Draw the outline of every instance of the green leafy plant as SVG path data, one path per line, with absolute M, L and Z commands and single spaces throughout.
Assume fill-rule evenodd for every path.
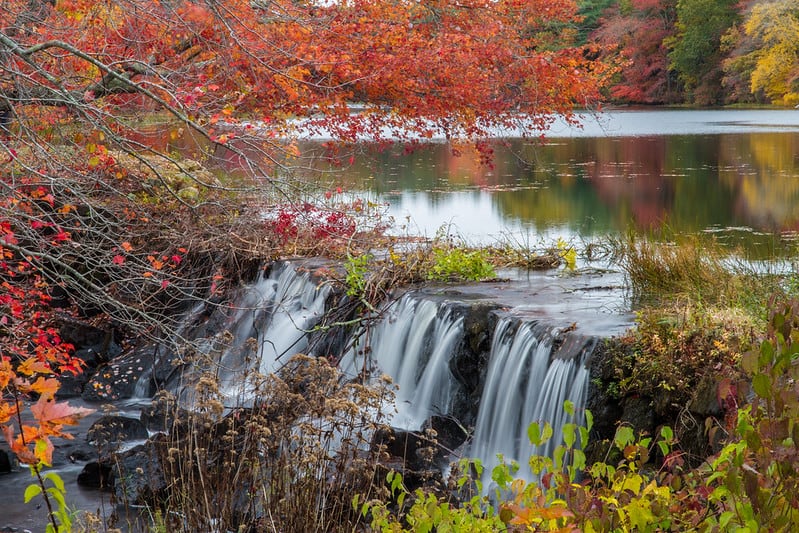
M 75 513 L 68 508 L 66 501 L 66 490 L 62 478 L 55 472 L 42 473 L 44 463 L 40 463 L 31 467 L 31 474 L 36 481 L 27 486 L 24 495 L 24 500 L 27 504 L 37 496 L 42 495 L 47 505 L 50 517 L 46 527 L 46 533 L 68 533 L 72 531 L 73 521 Z M 53 500 L 58 505 L 52 509 Z
M 598 462 L 588 467 L 582 448 L 587 443 L 593 420 L 587 411 L 585 426 L 571 422 L 563 425 L 562 441 L 551 457 L 534 455 L 528 460 L 535 479 L 531 481 L 515 477 L 519 465 L 502 461 L 492 472 L 496 506 L 492 505 L 479 482 L 483 467 L 476 461 L 461 461 L 459 471 L 463 473 L 456 483 L 459 490 L 473 480 L 478 492 L 465 501 L 454 502 L 419 489 L 412 494 L 407 491 L 399 474 L 392 472 L 386 478 L 396 505 L 392 514 L 388 503 L 374 500 L 361 503 L 360 498 L 354 498 L 353 505 L 363 517 L 371 516 L 371 528 L 380 532 L 440 531 L 464 532 L 475 531 L 640 531 L 685 530 L 694 508 L 680 513 L 677 489 L 672 484 L 674 476 L 666 469 L 653 473 L 645 469 L 655 445 L 664 456 L 670 457 L 675 440 L 671 429 L 663 428 L 657 441 L 647 437 L 636 437 L 634 430 L 627 426 L 619 427 L 611 444 L 621 458 L 618 463 Z M 532 444 L 543 445 L 553 437 L 553 429 L 548 423 L 540 424 L 536 422 L 528 426 L 528 436 Z M 563 409 L 574 417 L 575 406 L 567 401 Z M 689 491 L 678 495 L 688 498 L 695 494 Z M 470 479 L 473 472 L 477 480 Z
M 477 532 L 491 533 L 506 529 L 499 516 L 489 504 L 485 497 L 475 493 L 467 502 L 450 502 L 422 489 L 418 489 L 412 493 L 404 486 L 402 474 L 391 470 L 386 477 L 392 498 L 396 503 L 402 521 L 392 514 L 387 503 L 379 500 L 372 500 L 361 503 L 360 496 L 353 498 L 353 506 L 364 518 L 371 516 L 370 525 L 372 530 L 384 533 L 428 533 L 432 531 L 460 533 Z M 482 466 L 478 463 L 465 460 L 460 463 L 460 472 L 468 472 L 473 468 L 482 473 Z M 465 473 L 458 478 L 458 486 L 461 490 L 470 480 L 469 475 Z M 408 500 L 413 502 L 406 506 Z
M 492 278 L 496 276 L 494 269 L 488 259 L 488 253 L 481 249 L 470 250 L 459 247 L 434 247 L 432 251 L 433 262 L 428 274 L 428 279 L 442 281 L 464 280 L 475 281 Z
M 799 300 L 793 299 L 786 302 L 772 301 L 768 333 L 758 348 L 745 353 L 740 364 L 751 377 L 752 389 L 755 395 L 751 405 L 739 409 L 735 433 L 738 438 L 726 445 L 712 462 L 704 480 L 710 494 L 708 500 L 721 511 L 708 521 L 722 528 L 757 530 L 758 525 L 767 524 L 774 530 L 787 530 L 799 522 L 799 500 L 796 496 L 799 491 L 799 391 L 796 384 L 799 379 Z
M 346 288 L 346 294 L 351 297 L 359 297 L 364 294 L 367 284 L 368 265 L 371 258 L 370 254 L 363 254 L 356 256 L 348 254 L 344 265 L 346 272 L 345 282 Z

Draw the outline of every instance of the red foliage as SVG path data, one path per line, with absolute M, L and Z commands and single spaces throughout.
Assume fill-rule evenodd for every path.
M 82 371 L 82 361 L 71 356 L 73 348 L 70 344 L 63 342 L 55 325 L 50 306 L 49 286 L 39 273 L 33 257 L 20 255 L 17 250 L 19 243 L 15 227 L 11 220 L 0 220 L 0 324 L 0 427 L 12 450 L 22 462 L 33 465 L 51 462 L 52 446 L 49 438 L 69 436 L 61 428 L 66 424 L 74 424 L 79 417 L 90 411 L 78 409 L 53 401 L 59 386 L 58 376 L 67 373 L 76 374 Z M 31 213 L 36 202 L 44 202 L 51 207 L 55 204 L 52 194 L 43 186 L 17 188 L 16 193 L 0 201 L 3 207 L 12 207 L 22 213 Z M 54 249 L 70 241 L 70 235 L 51 221 L 32 219 L 29 228 L 43 235 L 42 242 Z M 36 425 L 23 423 L 22 410 L 28 399 L 37 399 L 29 410 Z
M 290 206 L 285 206 L 279 209 L 275 217 L 268 222 L 268 226 L 282 244 L 297 238 L 302 238 L 323 241 L 329 239 L 347 239 L 355 235 L 357 224 L 354 217 L 340 208 L 332 209 L 305 203 L 298 207 Z M 357 200 L 350 206 L 357 210 L 358 206 L 362 206 L 362 201 Z
M 663 41 L 675 33 L 676 9 L 676 0 L 633 0 L 629 12 L 623 12 L 617 7 L 602 19 L 600 28 L 590 37 L 604 49 L 602 57 L 610 61 L 616 61 L 622 67 L 620 79 L 611 87 L 611 96 L 615 99 L 632 103 L 656 104 L 673 103 L 681 100 L 681 86 L 669 69 L 668 51 Z

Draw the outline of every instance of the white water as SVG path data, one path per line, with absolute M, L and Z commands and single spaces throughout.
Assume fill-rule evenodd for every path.
M 480 460 L 484 466 L 483 487 L 488 488 L 492 469 L 500 463 L 499 453 L 505 462 L 516 461 L 521 467 L 516 475 L 530 481 L 534 476 L 527 465 L 528 459 L 533 454 L 551 457 L 555 447 L 562 443 L 562 427 L 571 419 L 563 409 L 564 400 L 570 400 L 575 406 L 576 423 L 582 424 L 588 381 L 588 372 L 582 355 L 568 359 L 552 358 L 553 339 L 558 331 L 533 322 L 524 323 L 512 334 L 513 318 L 503 318 L 498 324 L 493 338 L 490 361 L 469 456 Z M 548 423 L 553 427 L 553 438 L 539 448 L 531 444 L 527 435 L 527 428 L 531 422 Z
M 261 275 L 253 284 L 246 288 L 225 328 L 234 337 L 220 357 L 223 396 L 229 398 L 246 399 L 250 393 L 245 377 L 251 371 L 255 370 L 264 375 L 277 371 L 293 355 L 305 352 L 308 348 L 308 332 L 318 323 L 325 311 L 325 302 L 330 290 L 329 286 L 314 283 L 307 272 L 298 272 L 291 264 L 285 263 L 273 268 L 268 276 Z
M 499 464 L 498 453 L 506 462 L 515 461 L 523 466 L 516 475 L 532 481 L 533 475 L 527 466 L 528 458 L 534 454 L 551 457 L 556 447 L 562 443 L 562 427 L 568 422 L 583 423 L 589 373 L 585 364 L 595 342 L 569 333 L 558 350 L 553 350 L 553 342 L 560 329 L 533 322 L 519 322 L 518 318 L 507 317 L 500 320 L 493 335 L 490 359 L 472 441 L 466 455 L 480 460 L 485 468 L 483 483 L 487 489 L 492 469 Z M 361 346 L 350 350 L 342 359 L 340 365 L 347 375 L 384 373 L 390 375 L 398 387 L 396 398 L 396 415 L 390 422 L 396 427 L 417 431 L 432 414 L 449 414 L 456 385 L 448 365 L 463 334 L 462 318 L 455 318 L 445 305 L 406 294 L 360 341 Z M 553 429 L 553 439 L 539 447 L 533 446 L 526 435 L 530 422 L 549 423 Z M 575 418 L 568 415 L 562 407 L 567 399 L 575 405 Z
M 345 374 L 353 376 L 365 370 L 371 373 L 379 373 L 391 376 L 397 388 L 395 400 L 396 412 L 390 423 L 396 427 L 415 430 L 420 429 L 424 421 L 432 415 L 448 413 L 451 404 L 454 380 L 448 366 L 449 360 L 463 332 L 461 317 L 456 317 L 445 307 L 441 308 L 434 302 L 405 294 L 394 307 L 386 310 L 386 316 L 366 334 L 361 336 L 359 344 L 343 356 L 340 365 Z

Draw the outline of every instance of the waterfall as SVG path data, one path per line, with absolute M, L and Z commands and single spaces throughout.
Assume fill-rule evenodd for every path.
M 250 371 L 255 370 L 264 375 L 274 372 L 294 354 L 302 353 L 309 349 L 309 332 L 322 317 L 325 311 L 325 303 L 330 291 L 329 286 L 316 284 L 307 272 L 299 272 L 289 262 L 273 266 L 268 277 L 262 273 L 254 283 L 246 287 L 226 325 L 226 330 L 232 337 L 220 358 L 221 389 L 225 397 L 239 399 L 248 395 L 246 380 L 242 378 Z
M 348 376 L 355 376 L 365 370 L 371 374 L 380 373 L 391 376 L 397 388 L 395 400 L 396 412 L 391 421 L 394 426 L 406 429 L 419 430 L 426 419 L 435 414 L 447 414 L 451 404 L 455 383 L 449 367 L 449 360 L 463 333 L 463 318 L 455 316 L 452 310 L 435 302 L 406 294 L 393 306 L 385 309 L 383 319 L 369 331 L 360 331 L 358 343 L 341 358 L 340 367 Z
M 562 427 L 570 418 L 563 410 L 564 400 L 570 400 L 576 407 L 576 423 L 583 423 L 583 409 L 587 395 L 588 375 L 585 358 L 593 349 L 595 341 L 570 334 L 557 352 L 553 355 L 553 342 L 559 331 L 536 322 L 523 322 L 513 331 L 517 319 L 507 317 L 500 320 L 494 333 L 487 375 L 472 442 L 468 455 L 481 461 L 484 467 L 483 486 L 488 489 L 492 469 L 500 463 L 497 454 L 502 454 L 504 461 L 517 461 L 521 466 L 517 476 L 530 480 L 534 478 L 527 465 L 529 457 L 534 454 L 551 457 L 556 447 L 562 443 Z M 553 427 L 553 438 L 541 447 L 532 446 L 527 435 L 527 428 L 531 422 L 548 423 Z
M 498 463 L 497 454 L 526 466 L 530 454 L 550 456 L 561 442 L 562 426 L 571 420 L 562 407 L 566 399 L 576 405 L 577 423 L 581 423 L 588 386 L 588 370 L 585 363 L 596 341 L 535 321 L 506 316 L 499 319 L 493 332 L 487 367 L 481 370 L 479 354 L 467 355 L 472 359 L 454 359 L 457 354 L 468 353 L 463 322 L 475 309 L 470 305 L 412 292 L 385 304 L 376 320 L 356 333 L 352 345 L 339 359 L 339 368 L 351 379 L 389 374 L 397 388 L 391 425 L 405 430 L 419 430 L 432 415 L 477 417 L 472 439 L 464 455 L 482 460 L 486 479 Z M 289 262 L 276 265 L 244 289 L 226 318 L 224 328 L 229 335 L 223 344 L 220 336 L 205 339 L 204 353 L 213 354 L 212 346 L 223 346 L 213 360 L 218 361 L 222 395 L 231 402 L 248 404 L 254 394 L 247 377 L 253 373 L 268 374 L 278 369 L 293 354 L 309 351 L 309 332 L 323 316 L 330 287 L 314 282 L 306 271 L 297 271 Z M 526 430 L 531 422 L 550 423 L 554 434 L 552 440 L 539 448 L 530 444 Z M 473 399 L 478 380 L 483 385 L 480 401 Z M 517 475 L 532 480 L 532 473 L 524 466 Z M 450 365 L 461 373 L 457 380 Z M 465 368 L 473 374 L 462 376 Z

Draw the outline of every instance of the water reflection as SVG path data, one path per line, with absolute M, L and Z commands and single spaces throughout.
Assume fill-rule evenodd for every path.
M 305 140 L 281 155 L 279 144 L 254 137 L 237 139 L 239 149 L 264 163 L 254 166 L 222 148 L 204 156 L 223 173 L 256 172 L 281 177 L 280 162 L 328 188 L 338 187 L 389 202 L 391 215 L 411 230 L 432 236 L 444 224 L 473 241 L 485 241 L 510 233 L 528 239 L 590 239 L 599 235 L 624 233 L 629 230 L 709 235 L 745 246 L 757 256 L 763 257 L 787 238 L 791 243 L 799 230 L 799 110 L 646 110 L 585 116 L 585 128 L 576 129 L 554 124 L 545 143 L 519 139 L 495 140 L 492 167 L 481 163 L 481 154 L 463 145 L 456 150 L 442 142 L 431 142 L 414 148 L 361 145 L 331 150 L 323 140 Z M 205 148 L 171 133 L 165 144 L 166 149 L 196 154 Z
M 709 233 L 756 248 L 770 249 L 780 238 L 793 235 L 799 227 L 799 134 L 784 132 L 751 132 L 747 133 L 626 137 L 581 137 L 553 140 L 544 144 L 513 140 L 496 144 L 493 168 L 480 164 L 479 155 L 466 150 L 456 157 L 446 144 L 431 144 L 409 153 L 399 148 L 363 154 L 337 177 L 337 183 L 351 190 L 366 190 L 391 203 L 392 213 L 400 220 L 407 218 L 424 233 L 433 234 L 443 224 L 452 224 L 464 235 L 475 240 L 490 239 L 507 232 L 549 237 L 586 238 L 629 231 L 665 231 L 687 234 Z

